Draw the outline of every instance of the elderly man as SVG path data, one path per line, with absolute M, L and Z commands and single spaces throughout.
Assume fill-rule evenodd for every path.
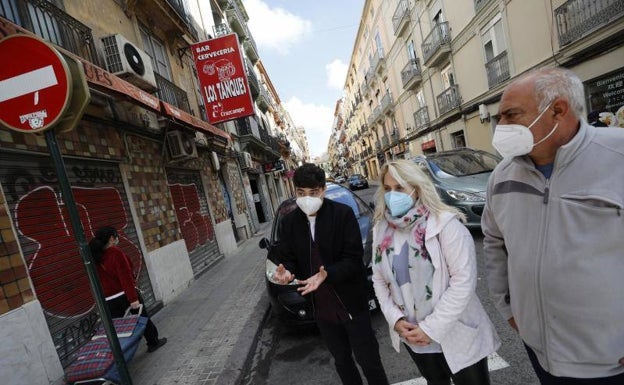
M 482 221 L 489 287 L 498 310 L 520 334 L 532 364 L 542 384 L 624 384 L 624 200 L 624 129 L 596 128 L 584 122 L 584 88 L 578 77 L 568 70 L 553 68 L 534 71 L 511 83 L 504 91 L 499 108 L 500 119 L 493 138 L 493 145 L 505 158 L 496 168 L 489 180 L 487 202 Z

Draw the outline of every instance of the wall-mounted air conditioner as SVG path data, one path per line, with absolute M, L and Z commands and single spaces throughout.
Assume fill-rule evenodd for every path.
M 196 147 L 194 139 L 191 135 L 188 135 L 182 131 L 178 130 L 175 130 L 167 132 L 167 145 L 169 149 L 170 158 L 174 160 L 194 158 L 198 157 Z
M 251 155 L 249 152 L 242 152 L 241 155 L 241 168 L 245 169 L 249 169 L 253 168 L 253 163 Z
M 114 35 L 102 38 L 102 42 L 104 47 L 104 54 L 108 71 L 149 92 L 154 91 L 157 87 L 151 59 L 148 55 L 133 44 L 120 34 Z

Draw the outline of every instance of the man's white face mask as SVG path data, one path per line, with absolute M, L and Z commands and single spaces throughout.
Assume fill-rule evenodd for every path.
M 535 119 L 528 127 L 518 124 L 500 124 L 496 126 L 494 135 L 492 140 L 492 144 L 497 151 L 504 157 L 522 156 L 530 153 L 533 148 L 547 139 L 553 134 L 558 127 L 558 122 L 546 136 L 536 143 L 534 143 L 534 138 L 530 129 L 542 116 L 549 108 L 552 103 L 551 102 Z
M 309 216 L 314 215 L 320 208 L 323 202 L 322 198 L 318 197 L 305 196 L 303 197 L 297 197 L 296 202 L 297 206 L 306 214 Z

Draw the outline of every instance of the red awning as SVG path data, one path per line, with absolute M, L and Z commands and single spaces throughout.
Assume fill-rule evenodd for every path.
M 161 100 L 162 106 L 163 104 L 165 114 L 177 121 L 181 121 L 198 129 L 202 132 L 209 134 L 216 135 L 220 136 L 226 139 L 230 139 L 230 135 L 226 132 L 184 111 Z
M 160 100 L 156 97 L 146 92 L 130 83 L 107 71 L 66 50 L 61 47 L 55 46 L 56 49 L 66 55 L 77 59 L 82 62 L 85 75 L 88 83 L 96 88 L 101 89 L 103 88 L 116 94 L 129 97 L 135 103 L 156 112 L 161 112 Z M 1 17 L 0 18 L 0 28 L 6 36 L 20 33 L 34 36 L 38 36 L 29 31 Z

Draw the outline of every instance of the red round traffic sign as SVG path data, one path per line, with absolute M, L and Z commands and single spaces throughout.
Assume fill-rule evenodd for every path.
M 13 35 L 0 40 L 0 101 L 0 124 L 12 129 L 22 132 L 39 132 L 51 127 L 62 117 L 68 105 L 71 94 L 71 75 L 65 61 L 58 51 L 47 43 L 35 37 L 24 35 Z

